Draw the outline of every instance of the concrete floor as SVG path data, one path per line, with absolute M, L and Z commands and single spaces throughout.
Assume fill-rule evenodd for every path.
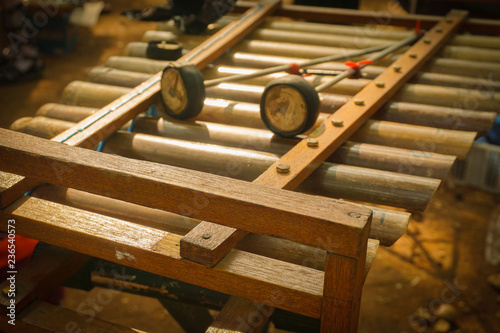
M 500 272 L 500 267 L 487 264 L 484 259 L 485 241 L 488 223 L 500 201 L 499 197 L 469 188 L 453 188 L 442 186 L 424 213 L 415 215 L 411 222 L 407 233 L 393 247 L 380 249 L 373 267 L 366 281 L 362 301 L 360 332 L 392 332 L 405 333 L 434 331 L 427 327 L 437 320 L 433 310 L 441 303 L 451 303 L 460 313 L 452 328 L 465 332 L 490 333 L 500 332 L 500 295 L 487 282 L 488 276 Z M 146 1 L 109 1 L 114 6 L 111 14 L 103 15 L 96 27 L 80 31 L 80 40 L 75 50 L 67 56 L 44 56 L 46 67 L 42 79 L 0 87 L 0 127 L 7 128 L 14 120 L 24 116 L 31 116 L 45 103 L 58 101 L 65 86 L 73 80 L 86 80 L 88 71 L 93 67 L 103 63 L 109 56 L 118 55 L 129 41 L 138 41 L 145 30 L 154 29 L 155 24 L 131 22 L 118 14 L 121 10 L 143 5 Z M 98 317 L 149 332 L 183 332 L 157 300 L 125 294 L 117 294 L 112 301 L 97 313 Z M 69 289 L 62 306 L 76 309 L 81 302 L 96 295 L 97 289 L 89 293 Z M 420 316 L 426 308 L 429 312 L 427 324 L 418 326 Z

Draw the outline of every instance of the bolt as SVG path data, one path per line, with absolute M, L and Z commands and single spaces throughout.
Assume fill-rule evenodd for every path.
M 317 147 L 319 144 L 318 140 L 314 138 L 309 138 L 311 137 L 307 138 L 306 143 L 307 141 L 307 146 L 312 147 Z
M 337 127 L 339 127 L 343 126 L 343 120 L 341 119 L 333 119 L 331 120 L 333 125 Z
M 360 106 L 364 105 L 364 99 L 360 98 L 358 98 L 354 100 L 355 105 L 360 105 Z
M 417 58 L 417 53 L 413 52 L 412 52 L 408 54 L 410 55 L 409 56 L 412 58 Z
M 381 88 L 385 87 L 385 82 L 381 81 L 376 81 L 375 84 L 377 87 Z
M 402 65 L 393 65 L 393 68 L 395 72 L 400 72 L 402 67 L 400 66 Z
M 349 216 L 353 218 L 360 218 L 361 216 L 361 214 L 355 212 L 351 212 L 350 214 L 349 212 Z
M 429 44 L 431 43 L 431 39 L 427 38 L 424 38 L 423 41 L 424 43 Z
M 287 164 L 278 164 L 276 168 L 277 172 L 280 173 L 286 173 L 290 172 L 290 166 Z
M 443 29 L 440 27 L 436 27 L 436 32 L 440 32 L 438 33 L 443 32 Z
M 446 22 L 448 23 L 452 23 L 454 21 L 450 18 L 446 18 Z
M 211 235 L 207 234 L 205 234 L 201 237 L 206 240 L 207 240 L 211 238 Z

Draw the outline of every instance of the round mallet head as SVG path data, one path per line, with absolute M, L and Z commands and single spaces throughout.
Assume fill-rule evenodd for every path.
M 261 117 L 267 128 L 276 134 L 283 137 L 291 137 L 303 133 L 312 127 L 316 122 L 319 112 L 319 107 L 320 103 L 319 96 L 315 88 L 300 76 L 296 75 L 288 75 L 273 80 L 266 86 L 261 98 L 260 107 Z
M 203 76 L 196 66 L 191 64 L 170 63 L 163 71 L 161 83 L 161 102 L 167 114 L 178 119 L 184 119 L 196 117 L 201 111 L 203 107 L 205 98 L 205 90 Z

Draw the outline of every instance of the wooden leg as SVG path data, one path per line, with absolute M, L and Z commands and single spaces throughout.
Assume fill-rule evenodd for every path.
M 356 259 L 328 253 L 326 261 L 324 292 L 322 303 L 321 324 L 321 333 L 348 333 L 357 332 L 359 318 L 361 294 L 364 281 L 364 267 L 366 260 L 366 242 L 361 248 L 360 257 Z

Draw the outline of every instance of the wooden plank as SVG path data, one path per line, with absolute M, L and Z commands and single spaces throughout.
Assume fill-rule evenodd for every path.
M 360 24 L 373 24 L 401 26 L 411 28 L 415 28 L 417 20 L 421 20 L 421 27 L 424 29 L 430 29 L 444 17 L 433 15 L 409 14 L 396 14 L 392 13 L 368 11 L 337 8 L 314 7 L 295 5 L 283 5 L 274 15 L 302 20 L 306 20 L 331 23 L 331 22 L 349 24 L 355 23 Z M 473 33 L 486 34 L 500 34 L 500 21 L 491 19 L 487 19 L 467 18 L 461 30 Z M 252 5 L 252 1 L 238 1 L 234 13 L 242 12 Z
M 357 130 L 415 74 L 439 49 L 466 18 L 467 13 L 462 11 L 452 11 L 447 17 L 451 22 L 444 20 L 439 24 L 442 29 L 440 33 L 434 29 L 425 34 L 424 39 L 430 39 L 432 43 L 426 43 L 421 39 L 393 64 L 400 66 L 401 70 L 397 72 L 391 68 L 386 69 L 376 80 L 385 82 L 385 87 L 378 87 L 374 81 L 369 84 L 331 116 L 314 132 L 310 135 L 318 140 L 318 147 L 310 148 L 305 138 L 272 165 L 253 182 L 272 187 L 292 190 L 304 180 L 345 141 Z M 246 235 L 244 231 L 212 225 L 208 222 L 202 222 L 187 235 L 183 239 L 181 243 L 181 254 L 186 258 L 209 265 L 215 264 L 231 248 Z M 289 165 L 290 169 L 289 173 L 277 173 L 276 169 L 279 164 Z M 208 232 L 219 235 L 217 239 L 212 239 L 208 242 L 204 241 L 202 235 Z M 333 118 L 343 120 L 343 126 L 334 126 L 332 122 Z M 364 99 L 364 105 L 357 105 L 353 102 L 358 99 Z M 409 57 L 409 53 L 416 53 L 416 58 Z
M 291 191 L 284 191 L 224 177 L 155 163 L 142 161 L 101 153 L 67 145 L 0 128 L 0 169 L 5 171 L 32 177 L 43 181 L 110 197 L 199 219 L 206 219 L 229 226 L 260 234 L 270 235 L 295 241 L 347 256 L 359 257 L 359 235 L 370 226 L 371 210 L 360 206 Z M 318 234 L 330 238 L 328 243 L 318 239 Z M 205 239 L 211 238 L 211 233 L 201 235 Z
M 23 312 L 19 314 L 19 318 L 16 321 L 16 329 L 20 332 L 74 332 L 97 333 L 105 332 L 112 333 L 137 333 L 144 332 L 131 328 L 125 327 L 96 318 L 91 321 L 77 312 L 43 302 L 35 302 Z M 8 332 L 12 332 L 12 328 Z
M 210 327 L 206 331 L 206 333 L 260 333 L 265 326 L 269 318 L 274 311 L 273 307 L 263 304 L 253 302 L 243 299 L 235 297 L 231 297 L 227 302 Z
M 159 98 L 161 71 L 148 80 L 138 86 L 125 95 L 109 104 L 97 112 L 83 120 L 70 129 L 53 138 L 54 141 L 63 142 L 69 145 L 89 148 L 94 146 L 113 133 L 138 114 L 144 111 Z M 280 5 L 282 1 L 270 0 L 262 4 L 255 4 L 245 13 L 241 19 L 230 24 L 209 38 L 199 46 L 178 60 L 182 62 L 188 61 L 201 69 L 211 62 L 249 33 L 269 15 L 273 13 Z M 0 188 L 0 208 L 5 207 L 38 184 L 31 179 L 22 179 L 5 189 Z
M 179 252 L 179 244 L 181 236 L 171 233 L 72 208 L 31 197 L 20 199 L 5 209 L 1 214 L 1 219 L 16 218 L 16 232 L 27 237 L 36 237 L 44 242 L 135 268 L 220 292 L 262 303 L 267 301 L 272 306 L 318 319 L 320 315 L 324 275 L 321 271 L 264 257 L 239 250 L 233 250 L 213 269 L 182 259 Z M 0 225 L 4 230 L 6 225 Z
M 16 311 L 20 311 L 34 300 L 37 299 L 42 300 L 51 295 L 53 291 L 83 266 L 91 257 L 60 248 L 49 246 L 40 254 L 35 257 L 27 264 L 20 269 L 16 276 L 16 284 L 15 297 Z M 3 292 L 0 296 L 0 304 L 2 307 L 2 312 L 6 310 L 4 307 L 9 306 L 11 298 Z M 4 281 L 0 286 L 0 290 L 4 290 L 4 288 L 9 288 L 9 281 Z
M 204 333 L 213 321 L 213 318 L 209 311 L 204 306 L 195 305 L 162 299 L 157 299 L 182 328 L 185 332 L 192 333 Z

